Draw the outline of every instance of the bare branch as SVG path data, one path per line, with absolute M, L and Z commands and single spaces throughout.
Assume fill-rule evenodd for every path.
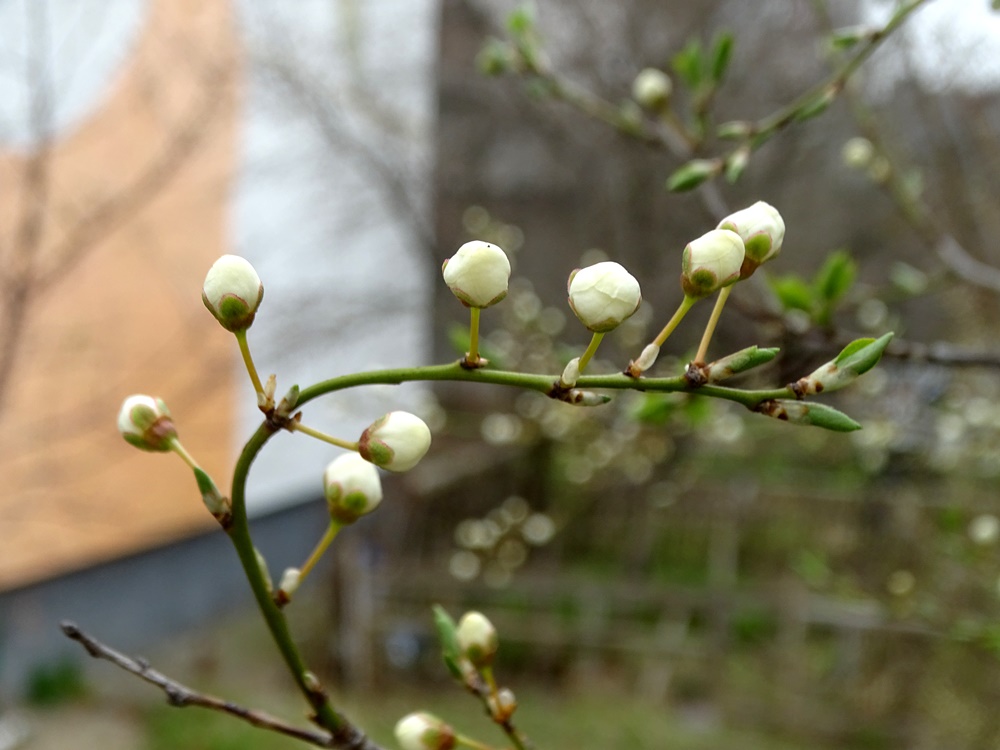
M 262 711 L 244 707 L 216 697 L 200 693 L 158 672 L 142 659 L 134 659 L 107 646 L 83 631 L 73 622 L 63 621 L 60 625 L 62 631 L 69 638 L 80 643 L 90 656 L 108 661 L 143 680 L 160 688 L 165 694 L 169 705 L 176 707 L 198 706 L 231 715 L 259 728 L 285 735 L 316 746 L 326 748 L 338 747 L 330 734 L 309 729 L 294 727 Z

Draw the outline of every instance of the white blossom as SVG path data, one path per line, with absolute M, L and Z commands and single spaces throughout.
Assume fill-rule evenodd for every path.
M 568 285 L 569 303 L 575 314 L 586 327 L 595 332 L 606 332 L 612 330 L 636 312 L 641 302 L 640 283 L 623 267 L 614 261 L 605 261 L 573 272 L 570 276 Z
M 745 250 L 743 241 L 737 233 L 727 229 L 715 229 L 690 242 L 685 248 L 682 255 L 682 272 L 681 281 L 685 296 L 697 298 L 708 296 L 716 291 L 737 281 L 740 277 L 740 270 L 744 260 Z
M 471 241 L 461 246 L 455 255 L 445 261 L 442 267 L 443 276 L 446 283 L 457 298 L 468 307 L 486 308 L 500 301 L 507 295 L 508 283 L 511 271 L 510 263 L 504 251 L 496 245 L 481 241 Z
M 202 298 L 205 305 L 224 328 L 234 332 L 248 328 L 252 323 L 263 296 L 263 285 L 253 266 L 244 258 L 228 254 L 222 256 L 212 265 L 205 278 Z
M 426 453 L 431 443 L 431 434 L 429 428 L 419 417 L 405 411 L 394 411 L 383 416 L 364 431 L 359 441 L 359 451 L 362 457 L 376 465 L 394 472 L 404 472 L 414 467 Z

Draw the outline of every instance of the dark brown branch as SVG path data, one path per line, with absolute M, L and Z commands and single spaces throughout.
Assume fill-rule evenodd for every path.
M 64 634 L 71 639 L 80 643 L 90 656 L 108 661 L 143 680 L 160 688 L 165 694 L 169 705 L 177 707 L 198 706 L 228 714 L 259 728 L 285 735 L 316 746 L 326 748 L 338 747 L 331 734 L 293 726 L 264 712 L 244 707 L 216 697 L 200 693 L 158 672 L 142 659 L 134 659 L 107 646 L 83 631 L 74 622 L 64 621 L 60 626 Z

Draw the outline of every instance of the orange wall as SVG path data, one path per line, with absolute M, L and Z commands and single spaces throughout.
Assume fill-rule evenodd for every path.
M 164 182 L 113 226 L 105 226 L 82 260 L 42 293 L 32 306 L 0 425 L 0 589 L 12 587 L 183 535 L 212 523 L 202 506 L 189 470 L 176 458 L 135 451 L 120 438 L 115 427 L 116 412 L 124 396 L 140 391 L 164 397 L 174 414 L 183 442 L 223 488 L 227 487 L 233 446 L 233 342 L 202 307 L 200 285 L 212 260 L 228 250 L 227 206 L 236 163 L 241 63 L 232 9 L 226 0 L 152 0 L 145 24 L 126 63 L 86 119 L 58 140 L 51 155 L 52 193 L 46 209 L 46 232 L 37 257 L 41 266 L 54 263 L 54 254 L 79 220 L 73 215 L 125 189 L 155 166 L 174 136 L 193 122 L 190 150 L 162 172 Z M 28 155 L 0 152 L 0 247 L 8 256 L 21 205 L 18 190 Z

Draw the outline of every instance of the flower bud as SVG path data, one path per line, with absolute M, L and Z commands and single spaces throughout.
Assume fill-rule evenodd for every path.
M 508 721 L 515 711 L 518 705 L 515 694 L 508 688 L 500 688 L 495 695 L 489 696 L 488 703 L 491 715 L 494 721 L 503 723 Z
M 765 202 L 759 201 L 751 206 L 729 215 L 720 222 L 718 228 L 730 230 L 738 234 L 744 242 L 745 256 L 741 269 L 740 278 L 746 279 L 763 263 L 775 257 L 780 253 L 785 231 L 784 221 L 777 210 Z
M 458 624 L 456 634 L 460 653 L 477 668 L 491 666 L 498 649 L 498 634 L 491 622 L 482 614 L 475 611 L 464 613 Z
M 456 744 L 455 732 L 450 726 L 434 715 L 424 712 L 415 712 L 404 717 L 396 724 L 394 733 L 401 750 L 451 750 Z
M 867 169 L 872 163 L 875 156 L 875 149 L 872 143 L 867 138 L 861 137 L 855 137 L 848 140 L 842 148 L 841 155 L 844 165 L 850 168 L 858 170 Z
M 502 249 L 496 245 L 481 241 L 471 241 L 461 246 L 455 255 L 445 261 L 442 267 L 444 280 L 456 297 L 467 307 L 486 308 L 502 300 L 507 294 L 509 277 L 511 272 L 510 262 Z
M 567 388 L 571 388 L 575 386 L 580 376 L 580 358 L 577 357 L 570 360 L 564 369 L 559 382 L 560 386 Z
M 284 571 L 280 581 L 279 589 L 289 597 L 297 591 L 301 580 L 301 569 L 289 567 Z
M 250 327 L 263 297 L 263 286 L 257 273 L 251 264 L 244 258 L 228 254 L 222 256 L 213 264 L 205 278 L 202 299 L 207 308 L 223 327 L 232 332 L 243 330 Z
M 118 416 L 118 428 L 124 439 L 134 446 L 143 450 L 164 452 L 171 450 L 173 441 L 177 439 L 177 432 L 166 404 L 160 399 L 145 395 L 131 395 L 124 400 Z
M 577 269 L 570 275 L 568 284 L 569 304 L 576 315 L 589 330 L 602 333 L 612 330 L 636 312 L 641 302 L 640 284 L 626 269 L 616 262 L 606 261 L 581 269 Z
M 632 95 L 634 100 L 647 109 L 658 112 L 666 108 L 672 92 L 672 83 L 670 77 L 663 71 L 653 68 L 645 68 L 637 75 L 632 84 Z
M 331 517 L 336 521 L 343 524 L 352 523 L 362 516 L 371 512 L 380 504 L 383 496 L 380 478 L 376 467 L 356 453 L 351 452 L 341 455 L 327 466 L 323 474 L 324 492 Z
M 974 543 L 978 545 L 985 546 L 995 544 L 1000 536 L 1000 520 L 995 515 L 989 514 L 982 514 L 975 517 L 970 523 L 968 529 L 969 536 Z
M 404 472 L 414 467 L 426 453 L 431 443 L 431 434 L 429 428 L 419 417 L 405 411 L 395 411 L 387 414 L 375 422 L 364 431 L 359 440 L 359 452 L 362 457 L 376 465 L 394 472 Z
M 745 255 L 744 242 L 738 234 L 728 229 L 716 229 L 708 232 L 701 237 L 690 242 L 685 248 L 682 255 L 682 263 L 681 286 L 686 296 L 694 298 L 705 297 L 738 280 Z

